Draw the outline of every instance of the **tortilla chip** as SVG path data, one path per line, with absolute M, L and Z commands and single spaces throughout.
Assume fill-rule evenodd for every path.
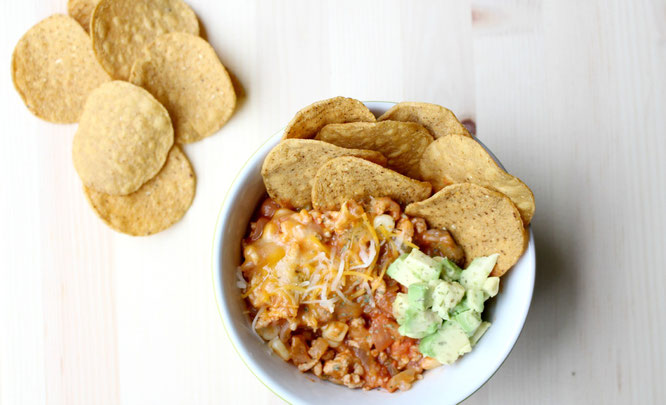
M 476 257 L 499 253 L 498 261 L 491 275 L 500 277 L 517 262 L 527 246 L 528 238 L 518 211 L 509 198 L 498 192 L 470 183 L 461 183 L 445 187 L 427 200 L 408 205 L 405 210 L 407 215 L 424 218 L 429 226 L 448 230 L 464 251 L 467 265 Z
M 187 158 L 178 146 L 174 146 L 171 150 L 164 166 L 158 174 L 134 192 L 125 196 L 116 196 L 98 192 L 84 186 L 84 190 L 89 202 L 101 219 L 114 229 L 124 233 L 136 236 L 144 236 L 153 234 L 168 228 L 183 217 L 193 201 L 195 190 L 195 176 L 192 168 Z
M 282 141 L 270 151 L 264 161 L 262 168 L 262 175 L 269 196 L 285 207 L 302 208 L 311 205 L 311 195 L 313 182 L 318 169 L 329 160 L 343 156 L 355 156 L 362 159 L 367 159 L 380 164 L 385 164 L 386 160 L 379 152 L 366 150 L 347 149 L 316 140 L 288 139 Z
M 69 0 L 67 5 L 68 9 L 68 14 L 78 22 L 83 28 L 88 33 L 90 29 L 90 22 L 92 14 L 96 6 L 100 0 Z
M 401 102 L 392 107 L 388 111 L 378 118 L 378 121 L 389 120 L 415 122 L 420 124 L 429 130 L 435 139 L 450 134 L 458 134 L 471 137 L 469 131 L 461 124 L 452 111 L 444 107 L 434 104 L 418 102 Z
M 181 0 L 101 0 L 93 12 L 91 24 L 91 33 L 94 52 L 101 65 L 114 79 L 127 80 L 133 63 L 141 54 L 144 47 L 152 42 L 159 35 L 170 32 L 185 32 L 195 35 L 199 35 L 199 24 L 196 16 L 192 9 Z
M 162 167 L 173 144 L 173 128 L 167 111 L 152 95 L 142 88 L 126 82 L 112 81 L 101 86 L 91 93 L 85 105 L 78 129 L 73 139 L 73 159 L 75 167 L 85 186 L 104 193 L 116 195 L 125 195 L 135 191 L 148 180 L 155 176 Z
M 292 138 L 296 138 L 307 139 L 314 138 L 321 128 L 328 124 L 336 123 L 359 122 L 375 122 L 376 118 L 362 102 L 351 98 L 339 97 L 318 101 L 300 110 L 294 117 L 285 129 L 283 139 Z
M 525 226 L 529 225 L 535 210 L 535 203 L 533 193 L 521 180 L 507 173 L 501 169 L 485 149 L 474 139 L 459 135 L 449 135 L 437 139 L 426 148 L 421 161 L 420 168 L 423 179 L 429 181 L 437 191 L 448 184 L 467 182 L 476 184 L 501 193 L 509 197 L 519 210 Z
M 428 198 L 432 189 L 429 183 L 417 181 L 374 163 L 354 157 L 340 157 L 329 161 L 320 168 L 315 177 L 312 192 L 312 200 L 314 209 L 339 209 L 342 204 L 350 199 L 359 202 L 366 202 L 372 197 L 389 197 L 400 204 L 405 205 Z
M 14 85 L 29 110 L 38 117 L 54 123 L 73 123 L 78 121 L 89 93 L 103 83 L 108 82 L 110 78 L 97 62 L 92 52 L 90 39 L 76 21 L 66 15 L 53 15 L 33 26 L 18 42 L 13 53 L 11 69 Z
M 373 122 L 363 122 L 336 124 L 330 124 L 322 128 L 315 138 L 342 147 L 349 148 L 374 150 L 383 154 L 387 159 L 387 167 L 411 178 L 420 178 L 419 163 L 424 150 L 434 139 L 424 127 L 416 123 L 392 121 Z
M 162 35 L 144 49 L 143 54 L 134 62 L 129 81 L 143 87 L 156 97 L 168 110 L 173 123 L 176 142 L 187 143 L 198 141 L 218 131 L 231 118 L 236 102 L 236 96 L 229 74 L 218 58 L 213 48 L 204 40 L 197 36 L 185 33 L 175 32 Z

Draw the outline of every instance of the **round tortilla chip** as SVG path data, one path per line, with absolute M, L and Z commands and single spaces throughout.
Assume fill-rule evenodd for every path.
M 385 164 L 386 160 L 379 152 L 367 150 L 349 149 L 343 148 L 317 140 L 295 139 L 288 139 L 282 141 L 270 151 L 264 161 L 262 168 L 262 174 L 265 186 L 270 197 L 286 207 L 301 208 L 311 205 L 311 195 L 313 182 L 318 169 L 329 160 L 343 156 L 354 156 L 381 164 Z
M 283 139 L 292 138 L 298 138 L 305 139 L 314 138 L 321 128 L 328 124 L 337 123 L 360 122 L 375 122 L 376 119 L 373 113 L 361 102 L 355 99 L 342 97 L 336 97 L 316 102 L 300 110 L 294 117 L 287 126 L 284 132 Z
M 211 46 L 200 37 L 185 33 L 175 32 L 162 35 L 144 49 L 143 54 L 134 62 L 129 81 L 150 91 L 168 110 L 174 126 L 175 140 L 181 143 L 188 143 L 200 140 L 218 131 L 231 118 L 236 102 L 236 97 L 230 77 Z
M 355 157 L 340 157 L 331 160 L 325 164 L 317 171 L 312 189 L 312 201 L 314 209 L 339 209 L 342 204 L 350 199 L 359 202 L 365 202 L 374 197 L 389 197 L 403 206 L 429 197 L 431 190 L 431 184 L 415 180 L 371 162 Z
M 490 155 L 475 139 L 455 134 L 441 137 L 427 147 L 424 153 L 420 164 L 420 168 L 423 179 L 430 182 L 437 191 L 448 184 L 466 182 L 476 184 L 501 193 L 509 197 L 518 209 L 520 213 L 525 227 L 530 223 L 535 211 L 535 202 L 533 192 L 521 180 L 505 172 L 493 159 Z
M 136 191 L 128 195 L 122 196 L 116 196 L 103 193 L 84 187 L 85 193 L 89 202 L 100 218 L 115 230 L 134 236 L 145 236 L 157 233 L 166 229 L 181 219 L 189 208 L 194 198 L 196 182 L 194 173 L 190 163 L 185 155 L 178 146 L 173 146 L 164 166 L 160 172 Z
M 196 16 L 192 9 L 181 0 L 101 0 L 93 12 L 91 24 L 91 33 L 94 52 L 101 65 L 114 79 L 127 80 L 133 63 L 141 54 L 144 47 L 152 42 L 159 35 L 170 32 L 185 32 L 195 35 L 199 35 L 199 24 Z
M 465 253 L 467 266 L 474 258 L 499 253 L 498 261 L 491 275 L 501 276 L 516 263 L 526 249 L 528 238 L 519 213 L 509 198 L 498 192 L 470 183 L 462 183 L 447 186 L 426 200 L 408 205 L 405 210 L 406 215 L 424 218 L 431 227 L 443 228 L 449 231 Z
M 458 134 L 471 137 L 469 131 L 462 125 L 453 112 L 446 108 L 435 104 L 416 102 L 401 102 L 391 108 L 377 119 L 380 121 L 389 120 L 415 122 L 420 124 L 429 130 L 435 139 L 448 134 Z
M 47 121 L 57 123 L 73 123 L 78 121 L 89 93 L 103 83 L 108 82 L 110 78 L 97 62 L 93 54 L 89 37 L 76 21 L 66 15 L 54 15 L 43 20 L 31 28 L 18 42 L 13 52 L 11 68 L 14 85 L 29 110 L 38 117 Z
M 73 141 L 73 157 L 74 165 L 85 186 L 107 194 L 122 195 L 132 193 L 157 174 L 162 167 L 173 144 L 173 128 L 167 111 L 152 95 L 142 88 L 126 82 L 112 81 L 101 86 L 91 93 L 85 105 L 79 126 Z
M 416 123 L 392 121 L 382 121 L 380 122 L 361 122 L 338 124 L 330 124 L 322 128 L 315 138 L 342 147 L 349 148 L 374 150 L 383 154 L 387 159 L 387 167 L 414 179 L 420 179 L 419 164 L 422 155 L 426 148 L 433 140 L 429 132 L 422 126 Z
M 83 27 L 86 32 L 89 32 L 90 28 L 90 22 L 92 14 L 96 6 L 100 0 L 69 0 L 67 5 L 68 9 L 68 14 L 73 18 Z

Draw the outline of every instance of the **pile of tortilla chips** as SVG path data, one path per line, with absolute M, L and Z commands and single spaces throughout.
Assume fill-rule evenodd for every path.
M 500 253 L 493 275 L 501 276 L 519 260 L 528 243 L 527 227 L 534 213 L 535 205 L 532 192 L 522 181 L 503 170 L 448 109 L 434 104 L 411 102 L 398 103 L 377 119 L 361 101 L 340 96 L 315 103 L 299 111 L 285 129 L 282 141 L 270 151 L 263 164 L 262 175 L 268 194 L 283 206 L 292 208 L 337 209 L 347 200 L 366 202 L 372 198 L 389 197 L 403 206 L 408 215 L 424 218 L 430 227 L 447 229 L 465 251 L 467 265 L 476 257 Z
M 12 57 L 12 77 L 16 88 L 29 110 L 44 120 L 57 123 L 79 123 L 73 142 L 72 156 L 75 168 L 83 183 L 86 196 L 97 214 L 112 228 L 131 235 L 150 235 L 164 230 L 182 218 L 192 203 L 195 190 L 195 175 L 187 157 L 178 145 L 198 141 L 216 132 L 230 119 L 236 104 L 236 96 L 230 76 L 211 46 L 199 36 L 199 21 L 190 7 L 181 0 L 68 0 L 68 10 L 71 17 L 58 14 L 45 19 L 33 27 L 19 40 Z

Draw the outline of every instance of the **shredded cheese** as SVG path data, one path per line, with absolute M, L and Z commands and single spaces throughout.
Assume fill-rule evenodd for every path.
M 286 290 L 291 290 L 303 293 L 307 290 L 306 289 L 299 286 L 290 284 L 287 284 L 282 286 L 282 288 Z
M 388 266 L 386 265 L 384 265 L 378 277 L 373 281 L 372 286 L 372 292 L 374 292 L 379 286 L 380 285 L 384 275 L 386 271 Z
M 262 283 L 255 283 L 257 284 L 252 285 L 246 292 L 241 295 L 242 298 L 246 298 Z
M 334 290 L 336 289 L 338 284 L 340 281 L 344 271 L 346 254 L 345 256 L 341 257 L 340 262 L 340 264 L 337 271 L 336 276 L 333 281 L 331 285 L 331 289 Z
M 373 226 L 370 223 L 366 213 L 364 212 L 362 215 L 363 220 L 365 224 L 369 230 L 372 236 L 374 241 L 378 243 L 378 237 Z
M 376 307 L 373 295 L 368 281 L 364 285 L 365 291 L 369 297 L 370 302 L 372 307 Z
M 343 276 L 354 276 L 361 277 L 367 280 L 372 280 L 375 278 L 365 273 L 364 273 L 353 271 L 344 271 L 343 274 Z
M 362 295 L 366 294 L 366 291 L 362 289 L 360 289 L 355 293 L 350 296 L 351 300 L 353 300 L 361 296 Z
M 359 256 L 362 260 L 362 264 L 356 266 L 350 267 L 350 270 L 365 268 L 370 268 L 374 262 L 377 254 L 377 250 L 375 247 L 375 242 L 370 240 L 370 246 L 368 251 L 361 249 L 359 251 Z
M 243 290 L 247 288 L 247 282 L 244 278 L 240 267 L 237 267 L 237 273 L 236 271 L 237 280 L 236 285 L 238 288 Z
M 379 228 L 378 228 L 383 237 L 383 239 L 387 239 L 386 240 L 390 239 L 391 235 L 389 231 L 382 225 L 380 225 Z
M 338 289 L 335 290 L 335 292 L 342 300 L 343 301 L 347 303 L 351 303 L 351 301 L 345 297 L 343 293 Z
M 322 251 L 321 253 L 323 253 L 326 255 L 330 254 L 330 250 L 328 247 L 321 243 L 321 242 L 315 235 L 311 235 L 308 239 Z
M 284 285 L 279 288 L 279 290 L 282 294 L 288 300 L 293 304 L 291 305 L 298 305 L 298 303 L 294 297 L 287 291 L 287 287 L 294 287 L 289 285 Z
M 252 323 L 251 328 L 252 326 L 252 330 L 258 337 L 259 335 L 256 330 L 256 326 L 258 321 L 260 317 L 266 309 L 266 307 L 261 307 L 258 311 L 253 320 Z
M 379 245 L 379 240 L 374 228 L 370 223 L 368 219 L 367 214 L 364 212 L 362 216 L 364 222 L 371 234 L 376 245 Z M 372 268 L 375 264 L 377 259 L 377 255 L 375 254 L 373 258 L 372 262 L 369 268 Z
M 403 238 L 403 243 L 408 246 L 414 249 L 419 249 L 419 247 L 413 243 L 407 240 L 404 240 Z

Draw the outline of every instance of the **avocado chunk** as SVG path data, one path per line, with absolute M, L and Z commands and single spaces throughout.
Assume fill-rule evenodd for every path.
M 461 275 L 462 271 L 458 265 L 445 257 L 435 257 L 434 259 L 439 262 L 442 266 L 442 278 L 448 281 L 456 281 L 460 280 Z
M 482 322 L 480 313 L 476 311 L 472 310 L 468 310 L 455 315 L 452 319 L 457 322 L 469 337 L 473 336 L 476 331 Z
M 481 313 L 483 312 L 485 296 L 483 293 L 477 290 L 467 290 L 463 299 L 449 312 L 454 316 L 460 313 L 464 312 L 468 310 L 474 310 Z
M 449 311 L 455 307 L 462 299 L 465 293 L 464 287 L 456 282 L 450 282 L 441 280 L 437 280 L 431 284 L 432 288 L 432 310 L 438 314 L 442 319 L 449 320 Z
M 443 320 L 436 314 L 429 310 L 419 311 L 409 308 L 403 322 L 397 331 L 402 335 L 418 339 L 423 338 L 436 332 Z
M 445 321 L 443 325 L 437 332 L 425 337 L 420 341 L 419 348 L 422 354 L 436 359 L 443 364 L 451 364 L 461 356 L 471 350 L 471 343 L 466 333 L 458 323 L 449 321 Z
M 482 291 L 489 297 L 493 297 L 496 296 L 499 290 L 499 277 L 488 277 L 484 282 L 482 287 Z
M 477 329 L 473 336 L 470 338 L 470 342 L 472 346 L 476 345 L 476 344 L 485 333 L 491 325 L 491 323 L 489 322 L 485 322 L 485 321 L 481 323 L 481 324 Z
M 441 264 L 436 261 L 432 258 L 419 250 L 413 249 L 405 259 L 404 266 L 408 267 L 420 280 L 425 282 L 435 280 L 439 278 L 441 271 Z
M 470 308 L 466 299 L 464 299 L 458 303 L 454 308 L 450 310 L 450 314 L 454 316 L 465 311 L 470 310 Z
M 392 305 L 393 314 L 398 324 L 402 324 L 406 315 L 408 308 L 408 298 L 407 294 L 402 293 L 398 293 Z
M 409 308 L 412 308 L 416 310 L 423 311 L 431 307 L 432 305 L 431 292 L 428 284 L 424 283 L 413 283 L 408 288 L 408 300 Z
M 411 283 L 415 282 L 419 282 L 403 265 L 404 261 L 408 255 L 405 253 L 392 262 L 388 268 L 386 274 L 400 283 L 400 284 L 408 286 Z
M 473 310 L 482 313 L 484 308 L 484 301 L 487 299 L 484 293 L 478 290 L 467 290 L 464 299 L 459 303 L 450 311 L 452 315 L 456 315 L 460 313 L 464 312 L 468 310 Z
M 404 254 L 394 261 L 387 270 L 387 274 L 401 284 L 407 287 L 415 283 L 426 282 L 438 279 L 441 271 L 441 264 L 417 249 L 413 249 L 409 254 Z
M 467 305 L 470 309 L 480 313 L 482 313 L 484 309 L 484 303 L 486 299 L 484 292 L 476 289 L 466 290 L 465 296 L 465 300 L 467 303 Z
M 483 288 L 483 284 L 492 271 L 497 261 L 499 254 L 496 253 L 489 256 L 475 258 L 466 269 L 461 272 L 460 282 L 467 290 L 472 289 L 476 289 L 480 290 Z

